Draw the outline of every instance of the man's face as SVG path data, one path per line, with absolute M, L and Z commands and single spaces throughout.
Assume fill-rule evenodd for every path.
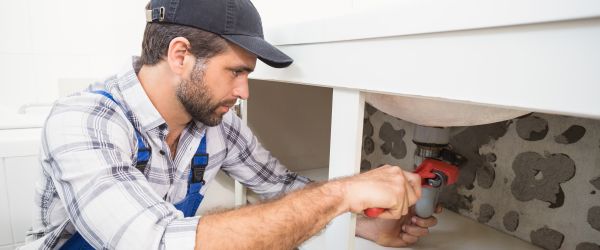
M 245 99 L 249 98 L 248 83 L 248 74 L 253 71 L 256 63 L 256 56 L 235 45 L 229 44 L 226 51 L 209 59 L 208 62 L 201 60 L 197 60 L 188 78 L 184 78 L 178 86 L 176 92 L 177 97 L 194 120 L 199 121 L 208 126 L 217 126 L 222 120 L 223 116 L 236 102 L 238 98 Z

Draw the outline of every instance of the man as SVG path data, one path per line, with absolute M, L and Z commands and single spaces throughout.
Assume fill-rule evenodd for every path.
M 141 57 L 136 59 L 122 72 L 77 94 L 57 101 L 45 125 L 42 138 L 42 179 L 36 189 L 36 208 L 33 228 L 28 234 L 28 243 L 22 249 L 99 249 L 287 249 L 294 248 L 325 227 L 330 220 L 345 212 L 361 213 L 364 209 L 375 207 L 387 209 L 380 217 L 394 220 L 360 218 L 356 234 L 384 245 L 403 246 L 413 243 L 427 232 L 427 228 L 436 224 L 435 218 L 422 219 L 408 216 L 410 208 L 420 196 L 420 180 L 418 176 L 392 166 L 384 166 L 366 173 L 329 182 L 308 184 L 309 180 L 287 170 L 261 146 L 251 132 L 230 110 L 238 98 L 248 99 L 248 74 L 253 71 L 257 58 L 274 67 L 287 67 L 293 60 L 264 41 L 260 18 L 254 6 L 247 0 L 152 0 L 148 7 L 146 28 Z M 206 189 L 205 183 L 211 181 L 219 168 L 270 201 L 198 217 L 194 215 Z

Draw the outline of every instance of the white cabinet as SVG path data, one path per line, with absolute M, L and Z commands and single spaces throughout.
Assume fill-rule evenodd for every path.
M 16 247 L 17 246 L 11 245 L 9 246 L 0 246 L 0 250 L 14 250 Z
M 38 155 L 33 155 L 35 156 L 13 157 L 5 158 L 5 169 L 7 178 L 6 182 L 6 186 L 9 191 L 8 194 L 8 203 L 10 207 L 10 215 L 14 242 L 23 242 L 25 237 L 25 233 L 31 226 L 31 222 L 33 207 L 33 197 L 35 184 L 39 177 L 39 169 Z
M 6 187 L 6 178 L 4 164 L 4 160 L 0 157 L 0 246 L 5 245 L 12 244 L 13 242 L 12 230 L 11 228 L 9 207 L 8 200 L 8 191 Z
M 503 250 L 507 249 L 532 250 L 541 249 L 537 247 L 507 234 L 502 233 L 492 228 L 465 217 L 449 211 L 436 216 L 439 220 L 439 224 L 432 228 L 429 235 L 420 239 L 415 245 L 403 249 L 450 249 L 473 250 L 485 249 L 488 250 Z M 384 247 L 377 245 L 370 241 L 355 236 L 352 241 L 355 245 L 355 249 L 364 250 L 393 250 L 399 248 Z M 326 244 L 326 238 L 319 234 L 308 241 L 300 248 L 304 250 L 321 250 Z
M 38 179 L 38 156 L 40 141 L 40 129 L 32 128 L 34 129 L 20 129 L 0 130 L 0 248 L 5 247 L 12 250 L 16 244 L 23 243 L 26 231 L 30 228 L 32 215 L 34 191 L 34 187 L 35 183 Z
M 358 90 L 337 88 L 333 90 L 332 103 L 331 140 L 331 144 L 329 166 L 329 179 L 354 175 L 360 172 L 361 149 L 362 143 L 362 135 L 364 104 L 364 95 Z M 353 240 L 355 233 L 356 219 L 356 215 L 351 213 L 345 213 L 335 218 L 325 232 L 327 249 L 355 249 Z
M 334 176 L 348 176 L 359 172 L 359 167 L 363 120 L 361 95 L 358 91 L 344 90 L 338 92 L 329 88 L 256 80 L 251 80 L 250 85 L 251 97 L 248 102 L 248 124 L 264 146 L 276 157 L 289 168 L 314 180 L 326 180 Z M 431 230 L 431 235 L 421 240 L 413 249 L 434 249 L 438 248 L 457 249 L 538 249 L 537 247 L 506 234 L 497 231 L 490 227 L 449 211 L 438 216 L 440 224 Z M 369 241 L 354 236 L 355 215 L 343 214 L 328 225 L 326 230 L 310 239 L 299 247 L 304 250 L 343 249 L 377 250 L 392 249 L 379 246 Z
M 596 118 L 600 118 L 598 91 L 600 56 L 600 6 L 598 1 L 581 0 L 541 1 L 537 0 L 481 1 L 461 0 L 446 4 L 438 1 L 408 1 L 391 2 L 368 10 L 340 11 L 318 20 L 307 20 L 292 24 L 285 24 L 265 30 L 268 39 L 296 61 L 286 69 L 275 69 L 259 63 L 251 76 L 255 80 L 267 80 L 277 84 L 291 83 L 332 88 L 333 97 L 329 167 L 329 178 L 358 172 L 362 119 L 357 119 L 362 113 L 363 94 L 368 92 L 389 95 L 494 107 Z M 338 246 L 347 249 L 354 249 L 353 216 L 345 216 L 341 219 L 336 219 L 324 234 L 338 241 Z

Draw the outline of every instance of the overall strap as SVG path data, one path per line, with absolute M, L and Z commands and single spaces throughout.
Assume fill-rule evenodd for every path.
M 206 135 L 204 135 L 191 161 L 187 192 L 183 202 L 174 205 L 175 207 L 183 212 L 186 217 L 194 216 L 203 198 L 200 194 L 200 190 L 205 183 L 204 177 L 204 173 L 208 164 L 209 156 L 207 152 L 207 148 Z M 144 144 L 142 137 L 138 130 L 135 129 L 138 147 L 136 168 L 143 173 L 150 159 L 151 149 Z M 120 103 L 116 101 L 112 95 L 106 91 L 102 90 L 96 90 L 90 92 L 100 94 L 108 98 L 121 107 Z
M 140 133 L 137 129 L 133 129 L 135 130 L 138 147 L 136 168 L 142 172 L 143 174 L 144 172 L 146 167 L 150 159 L 151 151 L 144 143 L 142 137 Z M 99 94 L 104 96 L 108 98 L 118 105 L 122 107 L 120 103 L 116 101 L 112 95 L 108 92 L 103 90 L 95 90 L 90 92 L 94 93 Z
M 174 205 L 177 209 L 183 212 L 185 217 L 189 217 L 194 216 L 203 198 L 203 197 L 199 192 L 205 182 L 203 178 L 204 172 L 208 162 L 208 156 L 206 148 L 206 136 L 204 136 L 192 159 L 190 168 L 190 178 L 188 182 L 188 188 L 186 196 L 183 201 Z M 150 158 L 151 149 L 145 146 L 140 133 L 135 129 L 138 144 L 137 161 L 136 168 L 143 172 Z M 90 250 L 95 249 L 77 232 L 59 249 L 64 250 Z M 120 106 L 121 106 L 113 97 L 110 93 L 102 90 L 91 91 L 91 92 L 105 96 Z
M 183 200 L 173 205 L 183 213 L 185 217 L 191 217 L 195 215 L 203 199 L 203 195 L 199 194 L 201 189 L 205 183 L 203 177 L 208 161 L 209 156 L 206 150 L 206 134 L 202 139 L 199 146 L 196 151 L 192 159 L 190 167 L 190 171 L 188 183 L 188 187 L 186 195 Z
M 208 161 L 209 156 L 206 150 L 206 134 L 202 139 L 199 146 L 196 151 L 192 159 L 190 169 L 189 184 L 188 193 L 193 192 L 192 189 L 197 189 L 198 191 L 205 182 L 203 178 L 204 174 Z
M 208 158 L 209 156 L 207 152 L 206 139 L 206 134 L 202 139 L 199 146 L 196 151 L 192 159 L 191 167 L 190 183 L 197 183 L 204 182 L 203 174 L 208 163 Z

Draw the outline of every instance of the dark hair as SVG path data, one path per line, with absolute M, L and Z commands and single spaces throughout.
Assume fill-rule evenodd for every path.
M 181 25 L 164 23 L 147 23 L 144 34 L 142 45 L 142 51 L 139 63 L 143 65 L 154 65 L 160 62 L 167 54 L 168 48 L 171 40 L 177 37 L 185 37 L 190 43 L 190 52 L 199 59 L 208 59 L 225 51 L 227 42 L 221 37 L 215 34 L 195 28 Z M 148 3 L 145 9 L 151 9 L 150 3 Z

